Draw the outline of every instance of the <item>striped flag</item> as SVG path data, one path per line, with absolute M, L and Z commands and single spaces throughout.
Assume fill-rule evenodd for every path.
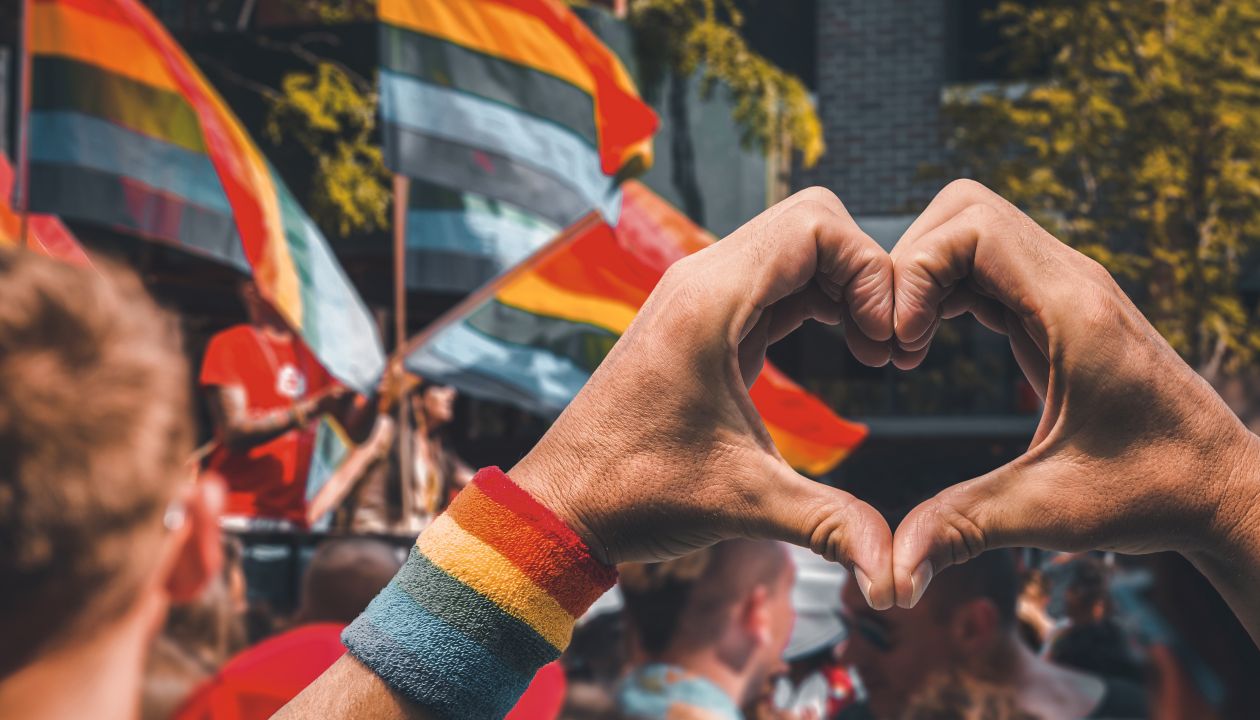
M 623 65 L 570 10 L 557 0 L 380 0 L 380 101 L 386 165 L 413 180 L 408 206 L 407 247 L 419 256 L 408 283 L 432 290 L 470 290 L 536 249 L 559 230 L 595 208 L 614 223 L 620 209 L 619 181 L 651 164 L 651 137 L 657 126 L 656 114 L 641 100 Z
M 371 389 L 383 371 L 384 359 L 375 325 L 324 239 L 214 89 L 157 20 L 136 0 L 29 0 L 32 89 L 29 115 L 31 208 L 66 218 L 98 224 L 214 258 L 251 274 L 265 298 L 281 313 L 332 375 L 362 393 Z
M 54 216 L 29 213 L 27 219 L 25 247 L 41 254 L 78 265 L 91 265 L 90 259 L 67 228 Z M 23 246 L 21 216 L 9 203 L 14 185 L 14 171 L 7 157 L 0 152 L 0 246 Z
M 592 214 L 519 266 L 489 285 L 456 316 L 442 324 L 405 358 L 408 369 L 428 379 L 451 384 L 472 395 L 517 405 L 543 415 L 556 416 L 577 393 L 626 328 L 669 264 L 712 243 L 712 237 L 638 182 L 624 184 L 625 202 L 615 230 Z M 797 469 L 814 474 L 826 473 L 865 438 L 866 428 L 838 417 L 819 400 L 792 382 L 769 362 L 749 392 L 783 457 Z

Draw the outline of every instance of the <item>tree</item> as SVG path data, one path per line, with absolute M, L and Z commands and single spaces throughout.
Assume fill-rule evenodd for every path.
M 338 63 L 316 57 L 311 59 L 312 70 L 290 72 L 283 77 L 280 92 L 271 94 L 265 132 L 274 144 L 296 142 L 315 161 L 309 203 L 312 215 L 323 228 L 335 230 L 341 237 L 387 227 L 391 197 L 381 149 L 374 139 L 377 97 L 374 85 Z
M 213 2 L 200 6 L 200 14 L 186 20 L 191 28 L 237 26 L 236 40 L 251 45 L 245 62 L 222 56 L 222 47 L 194 54 L 214 80 L 249 91 L 262 100 L 261 134 L 279 151 L 291 185 L 310 214 L 327 235 L 343 237 L 372 233 L 388 226 L 391 197 L 389 177 L 375 133 L 377 92 L 370 68 L 353 68 L 343 57 L 354 54 L 346 38 L 375 22 L 376 0 L 287 0 L 270 11 L 284 13 L 287 21 L 264 29 L 248 30 L 257 3 L 249 3 L 233 13 Z M 254 62 L 247 71 L 242 63 Z
M 959 92 L 946 103 L 957 170 L 983 181 L 1030 213 L 1059 237 L 1100 262 L 1119 279 L 1160 332 L 1187 361 L 1214 382 L 1242 367 L 1260 352 L 1260 328 L 1254 324 L 1254 303 L 1238 287 L 1260 235 L 1260 3 L 1246 0 L 1079 0 L 1031 5 L 1003 1 L 991 19 L 1002 23 L 1013 56 L 1025 69 L 1044 68 L 1044 77 L 1027 85 L 984 92 Z

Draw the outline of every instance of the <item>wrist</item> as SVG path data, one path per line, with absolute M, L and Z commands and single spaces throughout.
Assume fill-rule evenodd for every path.
M 569 642 L 576 619 L 616 581 L 616 570 L 595 560 L 571 528 L 496 467 L 480 471 L 470 486 L 421 534 L 406 565 L 360 617 L 346 629 L 342 639 L 351 653 L 395 690 L 439 717 L 503 717 L 541 666 L 558 658 Z
M 508 473 L 512 480 L 567 525 L 585 544 L 595 559 L 608 565 L 613 562 L 607 545 L 596 530 L 589 513 L 582 510 L 581 496 L 589 483 L 585 478 L 595 464 L 592 455 L 579 449 L 567 450 L 554 425 L 552 430 L 523 458 Z
M 1260 557 L 1260 437 L 1240 427 L 1239 437 L 1224 447 L 1218 473 L 1219 481 L 1210 521 L 1202 535 L 1199 548 L 1187 554 L 1196 563 L 1235 560 L 1247 555 Z

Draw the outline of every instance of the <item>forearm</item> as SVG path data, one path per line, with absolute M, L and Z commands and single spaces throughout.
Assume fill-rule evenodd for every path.
M 291 409 L 278 409 L 250 417 L 232 420 L 225 424 L 222 431 L 223 442 L 234 451 L 245 451 L 266 443 L 290 431 L 301 427 L 302 408 L 296 412 Z
M 338 506 L 362 478 L 373 462 L 387 451 L 393 435 L 391 428 L 387 420 L 382 419 L 367 441 L 353 450 L 351 454 L 333 474 L 308 505 L 308 523 L 313 524 L 326 513 Z
M 540 667 L 556 659 L 567 645 L 577 618 L 616 580 L 613 569 L 594 560 L 584 542 L 559 518 L 496 469 L 483 470 L 465 492 L 420 536 L 406 565 L 342 636 L 353 660 L 343 659 L 337 668 L 321 677 L 296 701 L 291 713 L 315 712 L 330 718 L 369 716 L 454 718 L 502 716 L 513 706 Z M 367 669 L 380 680 L 363 678 Z
M 351 655 L 347 653 L 275 715 L 272 720 L 295 720 L 311 718 L 372 718 L 378 720 L 429 720 L 436 717 L 424 708 L 408 701 L 393 691 L 374 673 Z
M 1236 457 L 1229 464 L 1229 477 L 1220 503 L 1222 510 L 1206 549 L 1185 553 L 1187 557 L 1212 584 L 1233 610 L 1256 644 L 1260 645 L 1260 565 L 1260 438 L 1247 432 L 1247 439 L 1237 450 Z
M 364 443 L 370 435 L 378 414 L 379 399 L 377 395 L 362 396 L 349 393 L 340 400 L 333 414 L 354 443 Z

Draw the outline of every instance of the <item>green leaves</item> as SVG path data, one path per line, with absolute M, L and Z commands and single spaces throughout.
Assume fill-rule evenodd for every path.
M 654 87 L 665 73 L 674 72 L 685 75 L 700 71 L 703 90 L 708 94 L 720 83 L 729 90 L 734 100 L 733 119 L 742 127 L 744 144 L 766 152 L 785 143 L 799 152 L 806 167 L 813 166 L 825 150 L 821 125 L 807 90 L 798 78 L 785 72 L 749 47 L 739 33 L 743 18 L 732 0 L 630 0 L 629 21 L 635 31 L 638 55 L 642 64 L 645 88 Z
M 1027 7 L 1015 2 L 1003 3 L 995 14 L 1020 62 L 1031 68 L 1049 56 L 1049 74 L 1022 92 L 955 93 L 947 106 L 957 166 L 1033 213 L 1061 238 L 1092 256 L 1114 273 L 1165 337 L 1195 367 L 1229 370 L 1251 361 L 1260 351 L 1260 333 L 1251 307 L 1237 289 L 1245 265 L 1260 237 L 1260 5 L 1244 0 L 1087 0 Z
M 316 159 L 309 203 L 311 214 L 320 225 L 345 237 L 386 227 L 391 199 L 388 184 L 388 176 L 379 147 L 371 140 L 375 124 L 376 94 L 374 89 L 339 65 L 328 61 L 318 61 L 312 71 L 291 72 L 283 78 L 280 93 L 271 103 L 264 130 L 273 143 L 295 142 L 308 156 Z

